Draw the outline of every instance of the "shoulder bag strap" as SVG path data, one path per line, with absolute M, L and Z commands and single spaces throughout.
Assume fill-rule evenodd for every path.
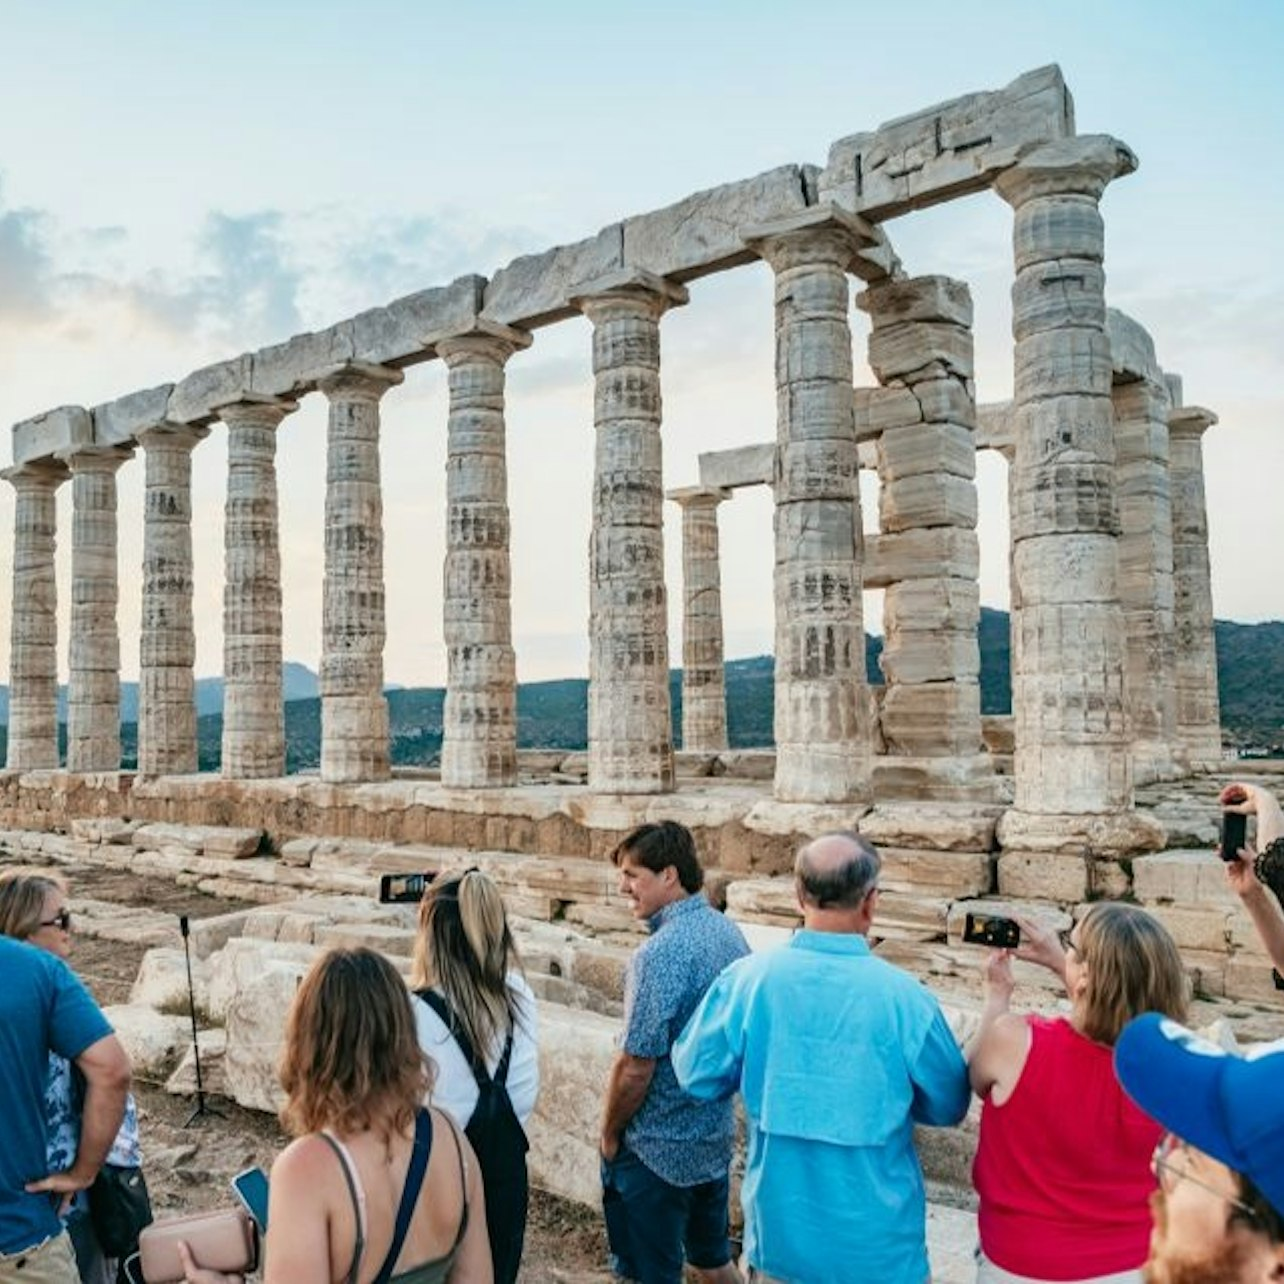
M 363 1209 L 358 1194 L 356 1182 L 345 1150 L 335 1138 L 324 1131 L 318 1134 L 330 1147 L 338 1159 L 352 1202 L 356 1227 L 353 1258 L 346 1279 L 346 1284 L 356 1284 L 361 1260 L 364 1250 L 365 1242 Z
M 415 1129 L 411 1160 L 397 1215 L 393 1239 L 387 1255 L 373 1284 L 388 1284 L 405 1240 L 422 1187 L 432 1149 L 433 1127 L 430 1112 L 422 1106 L 416 1113 Z

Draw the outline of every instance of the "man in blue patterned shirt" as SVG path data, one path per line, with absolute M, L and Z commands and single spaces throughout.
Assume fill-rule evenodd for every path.
M 732 1262 L 728 1233 L 728 1174 L 734 1137 L 731 1101 L 697 1102 L 679 1089 L 670 1060 L 670 1048 L 707 989 L 724 968 L 749 952 L 739 928 L 708 904 L 692 835 L 684 826 L 670 821 L 640 826 L 622 841 L 611 857 L 620 874 L 620 890 L 631 902 L 634 916 L 647 922 L 652 934 L 631 958 L 626 981 L 624 1027 L 609 1081 L 601 1134 L 603 1201 L 613 1271 L 620 1277 L 643 1284 L 681 1284 L 684 1258 L 707 1284 L 733 1284 L 741 1278 Z

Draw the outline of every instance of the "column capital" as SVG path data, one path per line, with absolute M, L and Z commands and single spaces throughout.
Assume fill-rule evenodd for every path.
M 212 407 L 211 414 L 229 426 L 246 424 L 255 426 L 275 428 L 289 414 L 298 408 L 298 402 L 286 398 L 250 393 L 244 393 L 233 401 Z
M 72 474 L 89 473 L 113 473 L 126 461 L 133 458 L 134 452 L 132 448 L 124 445 L 115 446 L 93 445 L 72 447 L 57 453 L 57 458 L 68 465 Z
M 1190 439 L 1198 439 L 1210 427 L 1219 422 L 1218 416 L 1210 410 L 1197 406 L 1180 406 L 1171 410 L 1168 416 L 1168 426 L 1172 436 Z
M 434 344 L 437 354 L 451 368 L 470 361 L 483 360 L 502 366 L 515 352 L 528 348 L 534 339 L 530 332 L 478 317 L 474 324 L 467 329 L 438 340 Z
M 192 424 L 182 424 L 171 421 L 160 421 L 135 432 L 135 439 L 145 450 L 155 447 L 174 447 L 192 449 L 209 435 L 211 430 L 208 426 Z
M 15 465 L 0 471 L 0 477 L 12 484 L 17 491 L 33 491 L 41 489 L 53 490 L 70 476 L 70 471 L 62 460 L 52 457 Z
M 729 489 L 696 485 L 672 489 L 665 492 L 665 498 L 677 504 L 684 509 L 689 508 L 715 508 L 722 502 L 732 498 L 733 492 Z
M 770 222 L 743 226 L 738 231 L 746 246 L 763 259 L 777 272 L 805 264 L 830 263 L 846 272 L 855 271 L 862 252 L 878 248 L 886 242 L 877 229 L 863 218 L 831 204 L 822 204 Z
M 684 287 L 656 274 L 640 269 L 625 268 L 615 270 L 577 285 L 570 301 L 571 305 L 581 310 L 595 323 L 617 312 L 643 313 L 657 320 L 669 307 L 685 305 L 690 296 Z
M 377 401 L 391 388 L 404 382 L 404 373 L 400 369 L 354 360 L 339 363 L 326 369 L 317 380 L 317 388 L 331 399 L 338 397 L 348 400 Z
M 1099 199 L 1110 181 L 1134 172 L 1138 164 L 1137 157 L 1123 142 L 1108 135 L 1083 135 L 1042 145 L 1020 157 L 1015 165 L 999 174 L 992 183 L 997 193 L 1010 205 L 1018 207 L 1034 198 L 1044 196 L 1081 195 Z

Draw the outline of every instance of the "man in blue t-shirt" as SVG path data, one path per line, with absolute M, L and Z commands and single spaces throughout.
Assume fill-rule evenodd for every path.
M 59 1219 L 60 1209 L 75 1191 L 89 1187 L 103 1162 L 120 1125 L 130 1078 L 129 1059 L 94 1000 L 66 964 L 47 952 L 0 935 L 0 1169 L 0 1282 L 20 1284 L 79 1284 L 71 1243 Z M 71 1169 L 51 1175 L 46 1172 L 45 1086 L 50 1051 L 75 1062 L 86 1082 L 79 1148 Z

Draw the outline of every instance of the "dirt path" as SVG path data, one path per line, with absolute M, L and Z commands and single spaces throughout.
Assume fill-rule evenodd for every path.
M 155 1082 L 136 1081 L 146 1175 L 156 1211 L 194 1211 L 230 1203 L 229 1179 L 242 1168 L 258 1165 L 267 1169 L 286 1139 L 273 1117 L 245 1109 L 222 1097 L 207 1098 L 212 1112 L 190 1122 L 194 1099 L 171 1095 Z M 604 1272 L 605 1244 L 598 1214 L 541 1192 L 533 1192 L 521 1280 L 530 1284 L 593 1284 L 611 1278 Z M 142 877 L 122 871 L 86 867 L 73 875 L 70 903 L 74 914 L 76 895 L 122 905 L 163 910 L 195 919 L 249 907 L 240 902 L 214 897 L 154 876 Z M 75 937 L 71 962 L 103 1006 L 127 1002 L 145 948 L 81 934 Z M 0 866 L 19 862 L 0 854 Z

